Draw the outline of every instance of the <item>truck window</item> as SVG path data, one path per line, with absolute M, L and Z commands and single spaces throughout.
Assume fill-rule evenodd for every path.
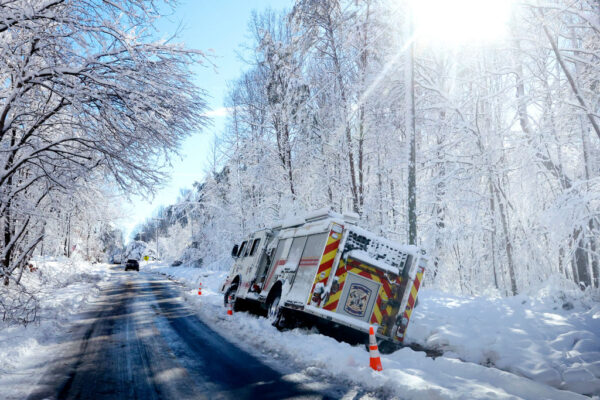
M 290 250 L 288 258 L 286 262 L 285 267 L 293 270 L 297 269 L 299 262 L 307 240 L 307 236 L 300 237 L 296 237 L 293 241 Z
M 258 239 L 255 239 L 252 245 L 251 250 L 249 255 L 251 256 L 255 256 L 254 255 L 258 246 L 260 242 L 260 238 L 256 238 Z
M 328 234 L 327 232 L 323 232 L 325 233 L 316 234 L 309 236 L 306 246 L 303 253 L 301 263 L 305 261 L 307 262 L 312 261 L 317 262 L 322 254 Z
M 273 267 L 275 267 L 279 264 L 281 264 L 281 261 L 285 261 L 285 259 L 283 253 L 286 243 L 286 242 L 291 239 L 287 239 L 283 240 L 280 240 L 277 247 L 274 258 L 273 259 Z
M 238 257 L 242 257 L 244 256 L 244 252 L 246 249 L 246 247 L 247 241 L 244 241 L 241 245 L 238 253 Z
M 293 281 L 291 289 L 288 296 L 288 300 L 304 304 L 310 303 L 309 294 L 314 281 L 318 268 L 318 262 L 321 257 L 328 235 L 327 231 L 309 236 L 300 260 L 299 267 Z

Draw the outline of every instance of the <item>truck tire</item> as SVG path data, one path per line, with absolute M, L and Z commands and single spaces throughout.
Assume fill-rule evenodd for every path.
M 271 322 L 273 326 L 278 326 L 281 318 L 281 311 L 279 305 L 281 299 L 281 295 L 277 292 L 269 302 L 267 306 L 267 319 Z
M 235 299 L 237 291 L 237 284 L 233 284 L 235 285 L 231 285 L 224 295 L 224 305 L 226 308 L 229 302 L 229 298 L 231 295 L 232 299 L 232 308 L 234 308 L 235 304 Z

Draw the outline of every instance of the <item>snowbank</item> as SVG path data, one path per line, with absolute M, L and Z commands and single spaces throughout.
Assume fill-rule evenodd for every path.
M 460 297 L 426 289 L 419 291 L 419 307 L 415 309 L 407 334 L 409 340 L 424 346 L 443 350 L 446 356 L 485 365 L 493 366 L 551 386 L 584 394 L 600 394 L 600 302 L 593 300 L 590 292 L 584 293 L 575 287 L 565 289 L 559 279 L 552 279 L 542 287 L 526 296 L 493 299 L 480 297 Z
M 56 337 L 65 336 L 65 330 L 78 315 L 85 305 L 100 294 L 100 283 L 109 279 L 110 273 L 106 264 L 91 265 L 86 262 L 69 259 L 58 260 L 38 259 L 32 263 L 37 270 L 24 272 L 22 283 L 29 292 L 34 294 L 39 301 L 36 322 L 24 326 L 0 321 L 0 385 L 3 389 L 2 395 L 6 398 L 20 398 L 27 387 L 28 380 L 37 379 L 35 374 L 42 371 L 45 361 L 55 357 L 58 350 Z
M 597 303 L 584 304 L 581 300 L 569 312 L 551 301 L 524 297 L 494 300 L 481 298 L 462 298 L 424 289 L 420 291 L 419 307 L 414 311 L 408 335 L 414 342 L 443 349 L 449 353 L 434 360 L 407 348 L 381 358 L 385 370 L 378 374 L 368 368 L 368 354 L 362 346 L 352 346 L 313 332 L 298 329 L 280 333 L 265 320 L 245 313 L 236 313 L 233 318 L 226 319 L 222 296 L 218 291 L 226 276 L 224 271 L 147 265 L 142 270 L 164 274 L 184 284 L 184 297 L 194 304 L 199 314 L 222 334 L 234 342 L 245 343 L 244 347 L 280 367 L 292 365 L 311 376 L 328 377 L 360 385 L 384 398 L 399 396 L 404 399 L 515 399 L 585 399 L 574 392 L 599 394 L 598 361 L 600 310 Z M 202 296 L 196 295 L 200 282 L 202 286 Z

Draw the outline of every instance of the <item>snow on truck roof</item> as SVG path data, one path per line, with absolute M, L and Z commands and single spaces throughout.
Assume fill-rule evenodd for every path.
M 356 233 L 367 238 L 372 241 L 380 243 L 393 249 L 398 250 L 411 255 L 417 255 L 420 251 L 424 256 L 424 250 L 417 246 L 413 245 L 403 245 L 396 242 L 377 235 L 369 231 L 359 227 L 355 225 L 351 225 L 351 230 Z
M 318 210 L 312 211 L 301 216 L 294 216 L 285 219 L 276 224 L 272 229 L 278 229 L 285 230 L 293 228 L 314 231 L 321 229 L 326 229 L 324 226 L 332 222 L 339 223 L 356 234 L 362 236 L 372 242 L 395 251 L 417 256 L 420 253 L 424 255 L 423 250 L 417 246 L 411 245 L 404 245 L 377 235 L 356 225 L 360 217 L 355 213 L 346 213 L 342 214 L 335 212 L 328 208 L 323 208 Z M 300 232 L 295 231 L 293 234 L 291 231 L 283 235 L 286 237 L 294 236 Z
M 344 220 L 344 216 L 331 210 L 327 208 L 317 210 L 306 213 L 303 215 L 297 215 L 288 217 L 274 224 L 273 229 L 279 228 L 284 229 L 302 225 L 304 224 L 321 220 L 328 218 L 335 219 L 339 220 L 340 222 Z
M 316 210 L 303 214 L 305 215 L 297 215 L 288 217 L 280 221 L 274 225 L 274 228 L 279 228 L 284 229 L 326 219 L 332 219 L 339 223 L 348 223 L 353 224 L 361 220 L 358 214 L 351 212 L 347 212 L 343 214 L 335 212 L 328 208 L 324 208 Z
M 402 272 L 396 267 L 392 266 L 383 260 L 378 260 L 370 256 L 367 252 L 360 250 L 352 250 L 347 253 L 347 257 L 370 265 L 378 269 L 398 275 Z

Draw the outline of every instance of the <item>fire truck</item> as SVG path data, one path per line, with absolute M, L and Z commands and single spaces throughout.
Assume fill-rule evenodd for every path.
M 259 306 L 253 309 L 262 309 L 275 326 L 282 327 L 290 321 L 307 321 L 318 326 L 320 331 L 342 339 L 363 341 L 368 337 L 369 327 L 374 325 L 381 350 L 393 351 L 402 344 L 427 262 L 425 252 L 416 246 L 398 244 L 356 226 L 357 216 L 348 214 L 342 215 L 325 209 L 313 212 L 301 218 L 289 219 L 271 228 L 256 231 L 239 244 L 234 245 L 231 254 L 235 261 L 221 289 L 226 306 L 230 301 L 235 308 L 240 304 Z

